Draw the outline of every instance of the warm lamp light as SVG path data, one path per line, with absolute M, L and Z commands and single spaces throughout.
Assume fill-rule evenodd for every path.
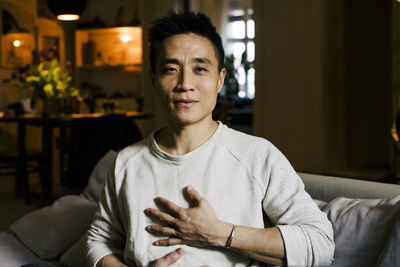
M 79 15 L 73 14 L 62 14 L 57 16 L 57 19 L 63 21 L 72 21 L 77 20 L 81 17 Z
M 115 27 L 84 30 L 78 30 L 76 34 L 76 51 L 78 60 L 76 65 L 90 65 L 101 66 L 105 65 L 114 66 L 133 66 L 142 64 L 142 27 L 130 27 Z
M 47 3 L 50 10 L 56 16 L 58 20 L 69 21 L 79 20 L 80 16 L 86 7 L 87 3 L 87 0 L 47 0 Z
M 127 65 L 132 64 L 142 64 L 142 32 L 140 27 L 133 27 L 131 28 L 120 28 L 119 32 L 120 36 L 120 40 L 122 43 L 120 47 L 124 52 L 123 60 L 123 64 Z
M 33 35 L 29 33 L 10 33 L 2 35 L 1 43 L 3 52 L 1 61 L 2 65 L 8 68 L 16 68 L 23 67 L 31 63 L 32 59 Z
M 13 42 L 13 46 L 16 47 L 20 47 L 21 45 L 21 41 L 19 40 L 14 40 Z
M 122 41 L 120 42 L 127 43 L 132 40 L 132 37 L 129 35 L 126 34 L 122 35 L 120 39 Z

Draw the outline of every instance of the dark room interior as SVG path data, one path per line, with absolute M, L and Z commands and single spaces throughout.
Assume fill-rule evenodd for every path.
M 400 194 L 400 0 L 350 0 L 302 0 L 290 1 L 266 0 L 0 0 L 0 171 L 0 234 L 16 231 L 18 220 L 52 205 L 65 196 L 88 196 L 95 176 L 105 176 L 112 162 L 109 150 L 116 151 L 143 139 L 166 123 L 166 113 L 159 103 L 151 80 L 149 55 L 148 31 L 151 21 L 172 11 L 191 11 L 204 13 L 209 17 L 222 37 L 226 55 L 225 62 L 227 77 L 212 114 L 213 118 L 239 131 L 267 139 L 283 153 L 304 182 L 313 199 L 329 202 L 337 196 L 358 199 L 377 199 Z M 12 267 L 36 261 L 80 266 L 78 262 L 72 263 L 61 251 L 48 258 L 31 248 L 35 256 L 13 256 Z M 0 266 L 4 255 L 2 241 L 5 237 L 0 237 Z M 392 206 L 399 218 L 400 200 Z M 62 248 L 63 253 L 76 242 L 78 237 Z M 72 217 L 64 214 L 61 220 L 73 221 Z M 340 192 L 323 195 L 332 189 Z M 387 222 L 389 217 L 381 217 L 380 221 Z M 59 17 L 65 13 L 75 17 Z M 88 207 L 86 212 L 92 214 L 92 207 Z

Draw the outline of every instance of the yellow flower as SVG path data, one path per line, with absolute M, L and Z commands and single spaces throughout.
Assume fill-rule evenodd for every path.
M 47 83 L 43 88 L 44 91 L 48 99 L 49 98 L 50 98 L 54 96 L 53 85 L 51 83 Z
M 32 93 L 32 99 L 41 98 L 69 97 L 79 98 L 79 90 L 71 84 L 73 78 L 68 72 L 67 70 L 59 66 L 59 63 L 57 59 L 54 59 L 50 62 L 44 62 L 40 63 L 37 67 L 32 69 L 29 75 L 24 82 L 16 82 L 16 85 L 20 87 L 29 89 Z
M 31 75 L 32 76 L 28 76 L 26 79 L 27 82 L 39 82 L 40 81 L 40 77 L 35 76 Z
M 56 84 L 56 89 L 63 93 L 66 93 L 66 90 L 65 90 L 68 86 L 68 84 L 62 81 L 57 81 Z
M 58 81 L 60 80 L 60 76 L 61 68 L 57 66 L 57 67 L 51 70 L 51 75 L 54 81 Z
M 50 82 L 51 80 L 51 78 L 49 70 L 43 70 L 40 74 L 46 82 Z
M 74 97 L 78 97 L 79 95 L 79 90 L 76 88 L 72 88 L 70 94 L 70 96 Z

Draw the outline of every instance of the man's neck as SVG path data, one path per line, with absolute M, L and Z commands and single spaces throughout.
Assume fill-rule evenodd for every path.
M 158 133 L 155 137 L 157 143 L 160 149 L 172 155 L 182 155 L 186 154 L 200 146 L 208 140 L 209 140 L 216 130 L 219 124 L 211 119 L 206 121 L 196 123 L 188 125 L 177 125 L 173 123 L 170 123 Z

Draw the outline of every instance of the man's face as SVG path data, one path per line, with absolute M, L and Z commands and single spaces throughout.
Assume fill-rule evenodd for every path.
M 156 69 L 152 76 L 152 81 L 156 90 L 167 110 L 170 119 L 179 124 L 186 125 L 212 119 L 212 112 L 215 106 L 218 94 L 222 88 L 225 75 L 225 69 L 218 71 L 218 62 L 213 45 L 208 39 L 192 33 L 174 35 L 164 40 L 156 60 Z

